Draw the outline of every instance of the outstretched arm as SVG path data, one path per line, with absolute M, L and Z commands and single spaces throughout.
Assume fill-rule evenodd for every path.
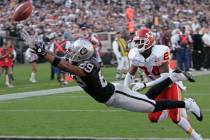
M 58 67 L 67 72 L 70 72 L 76 75 L 81 76 L 85 76 L 85 74 L 83 70 L 77 66 L 74 66 L 70 64 L 70 63 L 65 60 L 61 58 L 59 58 L 50 53 L 46 52 L 46 55 L 44 57 L 47 61 L 52 63 L 54 65 Z
M 29 45 L 29 46 L 32 50 L 31 52 L 36 54 L 41 57 L 45 58 L 48 62 L 52 63 L 52 65 L 56 66 L 67 72 L 70 72 L 78 76 L 85 76 L 85 72 L 79 67 L 71 64 L 64 59 L 62 58 L 60 58 L 51 53 L 46 51 L 45 49 L 45 45 L 42 43 L 34 41 L 36 40 L 30 36 L 26 30 L 22 29 L 21 32 L 21 36 L 25 41 L 25 43 Z

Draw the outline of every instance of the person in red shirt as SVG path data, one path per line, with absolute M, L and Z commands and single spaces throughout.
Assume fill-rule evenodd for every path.
M 6 74 L 5 81 L 5 85 L 8 87 L 13 87 L 12 82 L 12 74 L 13 58 L 13 52 L 12 41 L 10 40 L 4 40 L 4 43 L 2 48 L 0 48 L 0 75 L 2 75 L 5 70 L 5 76 Z

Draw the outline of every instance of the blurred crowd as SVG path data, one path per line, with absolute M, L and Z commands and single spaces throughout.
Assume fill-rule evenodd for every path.
M 89 28 L 90 32 L 117 31 L 116 30 L 126 31 L 127 25 L 127 20 L 125 17 L 125 9 L 129 7 L 134 8 L 134 23 L 137 29 L 138 28 L 143 25 L 145 25 L 155 31 L 162 30 L 164 27 L 175 28 L 182 26 L 189 26 L 194 32 L 196 27 L 207 27 L 209 23 L 208 19 L 210 18 L 209 8 L 210 4 L 209 0 L 146 0 L 87 0 L 89 1 L 81 0 L 33 0 L 34 5 L 34 9 L 32 17 L 26 21 L 19 23 L 11 22 L 11 14 L 16 6 L 22 1 L 27 1 L 25 0 L 1 0 L 0 3 L 0 24 L 0 32 L 10 29 L 10 32 L 16 27 L 26 26 L 32 28 L 39 33 L 43 33 L 50 34 L 54 32 L 59 32 L 63 31 L 71 33 L 73 37 L 77 36 L 81 29 L 81 27 L 85 26 Z
M 187 71 L 190 70 L 208 70 L 210 67 L 210 50 L 209 52 L 210 44 L 210 1 L 208 0 L 33 0 L 34 9 L 31 17 L 25 21 L 17 22 L 12 21 L 12 13 L 17 5 L 27 0 L 0 0 L 0 46 L 6 46 L 3 38 L 11 37 L 13 42 L 12 46 L 16 46 L 17 56 L 17 60 L 25 50 L 18 50 L 23 44 L 16 42 L 20 39 L 19 30 L 24 28 L 32 34 L 37 35 L 40 40 L 49 44 L 49 47 L 53 42 L 53 40 L 60 40 L 58 38 L 62 37 L 60 43 L 65 40 L 70 42 L 81 36 L 99 32 L 106 32 L 119 31 L 125 40 L 129 42 L 132 38 L 134 31 L 144 26 L 145 26 L 151 29 L 156 37 L 156 44 L 161 44 L 169 46 L 173 54 L 173 58 L 177 60 L 177 65 L 182 69 Z M 133 11 L 132 20 L 126 14 L 126 10 L 130 7 Z M 181 43 L 184 37 L 187 38 L 187 44 Z M 133 30 L 129 30 L 130 22 L 134 25 Z M 14 56 L 10 58 L 14 60 Z

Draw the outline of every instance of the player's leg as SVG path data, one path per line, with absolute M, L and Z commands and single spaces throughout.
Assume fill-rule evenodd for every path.
M 148 113 L 165 110 L 167 109 L 182 108 L 186 108 L 194 114 L 198 119 L 202 120 L 202 114 L 200 109 L 198 105 L 192 99 L 188 99 L 184 101 L 172 101 L 168 100 L 160 101 L 155 101 L 150 99 L 146 96 L 142 94 L 136 93 L 138 92 L 133 91 L 128 88 L 121 85 L 115 85 L 115 92 L 111 98 L 106 102 L 106 104 L 113 107 L 120 108 L 131 111 L 138 112 L 143 112 Z
M 164 111 L 159 111 L 151 113 L 148 114 L 148 119 L 152 122 L 156 123 L 163 120 L 167 119 L 168 115 L 168 110 L 162 110 Z M 166 97 L 165 98 L 166 95 L 165 94 L 168 90 L 170 88 L 168 88 L 164 90 L 160 95 L 155 98 L 156 101 L 165 99 Z
M 8 69 L 7 67 L 4 67 L 5 75 L 5 85 L 9 87 L 10 83 L 9 82 Z
M 193 139 L 198 140 L 196 139 L 200 137 L 200 136 L 192 127 L 190 123 L 187 119 L 188 118 L 183 117 L 181 113 L 181 109 L 177 108 L 175 109 L 170 109 L 169 112 L 169 116 L 173 122 L 183 129 L 186 133 L 190 135 Z M 171 100 L 181 100 L 181 91 L 178 86 L 177 84 L 173 84 L 168 91 L 169 92 L 171 92 L 167 94 L 167 98 Z
M 190 65 L 190 56 L 191 58 L 190 54 L 189 50 L 190 52 L 189 48 L 184 48 L 184 61 L 185 71 L 189 71 Z
M 30 80 L 32 83 L 36 83 L 37 81 L 36 80 L 37 66 L 36 62 L 34 61 L 35 62 L 31 62 L 32 71 L 31 74 Z
M 55 66 L 51 65 L 51 71 L 50 69 L 51 72 L 50 79 L 53 80 L 55 76 L 54 67 Z
M 12 81 L 9 75 L 10 70 L 9 67 L 4 67 L 5 73 L 5 85 L 10 88 L 14 86 L 11 84 L 11 82 Z
M 122 59 L 121 57 L 121 59 L 117 59 L 117 63 L 116 76 L 115 75 L 116 80 L 119 80 L 121 77 L 123 64 L 122 61 L 123 63 Z
M 0 66 L 0 78 L 3 74 L 3 67 Z
M 176 56 L 177 66 L 182 70 L 183 70 L 182 57 L 182 50 L 180 49 L 176 51 Z
M 13 71 L 12 66 L 9 66 L 8 69 L 8 75 L 10 86 L 10 87 L 14 87 L 12 83 L 13 79 L 12 81 L 13 77 L 12 79 L 13 75 L 12 77 L 13 74 Z
M 126 75 L 129 68 L 129 62 L 128 57 L 125 56 L 121 59 L 123 59 L 123 66 L 121 79 L 124 80 Z

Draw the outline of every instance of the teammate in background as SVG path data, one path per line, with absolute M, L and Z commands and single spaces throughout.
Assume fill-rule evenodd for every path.
M 94 49 L 92 45 L 88 40 L 83 39 L 79 39 L 74 42 L 69 55 L 70 57 L 68 62 L 64 59 L 57 57 L 51 53 L 49 53 L 45 50 L 45 46 L 40 44 L 34 43 L 33 49 L 36 54 L 44 58 L 55 66 L 59 67 L 67 72 L 71 73 L 73 77 L 81 88 L 93 98 L 100 103 L 103 103 L 109 106 L 135 112 L 153 112 L 160 111 L 165 109 L 180 108 L 185 108 L 192 112 L 199 120 L 203 119 L 201 111 L 199 107 L 194 100 L 189 98 L 184 101 L 172 101 L 168 100 L 160 101 L 156 101 L 148 98 L 146 95 L 140 94 L 138 92 L 132 91 L 128 88 L 120 84 L 113 85 L 113 84 L 105 80 L 101 72 L 100 65 L 97 61 L 93 56 L 94 52 Z M 177 73 L 173 72 L 163 81 L 157 85 L 151 88 L 146 94 L 158 94 L 172 83 L 178 80 L 184 80 L 190 78 L 182 73 Z M 27 43 L 33 42 L 27 32 L 22 31 L 21 35 Z
M 31 65 L 32 70 L 31 75 L 29 79 L 30 82 L 35 83 L 37 82 L 36 78 L 37 68 L 37 64 L 38 56 L 30 51 L 32 51 L 32 49 L 30 48 L 28 48 L 25 53 L 25 57 L 26 61 L 28 61 Z
M 129 86 L 130 83 L 133 83 L 134 76 L 138 69 L 138 68 L 143 69 L 147 77 L 151 82 L 143 83 L 134 83 L 133 90 L 137 90 L 156 85 L 168 77 L 173 70 L 169 67 L 170 55 L 170 50 L 167 46 L 161 45 L 154 45 L 155 39 L 151 32 L 149 28 L 142 28 L 136 32 L 136 35 L 133 40 L 135 46 L 129 53 L 129 58 L 131 65 L 125 79 L 124 84 L 125 86 Z M 180 127 L 195 140 L 202 140 L 201 136 L 193 129 L 191 125 L 187 119 L 187 114 L 181 114 L 181 109 L 175 108 L 177 109 L 172 109 L 168 110 L 149 113 L 148 117 L 151 122 L 158 122 L 165 119 L 169 116 L 174 123 Z M 181 101 L 181 91 L 180 87 L 182 87 L 182 83 L 175 82 L 169 87 L 162 91 L 162 93 L 158 96 L 152 93 L 147 95 L 150 99 L 161 100 L 166 100 Z
M 115 39 L 113 43 L 112 42 L 113 51 L 116 57 L 118 65 L 117 67 L 116 74 L 116 80 L 124 79 L 127 72 L 129 66 L 128 55 L 128 47 L 126 42 L 124 38 L 122 38 L 122 36 L 120 32 L 117 32 L 115 36 Z
M 14 87 L 12 83 L 12 77 L 13 71 L 12 73 L 13 59 L 13 47 L 12 40 L 6 39 L 5 38 L 3 42 L 3 46 L 4 47 L 0 48 L 0 75 L 2 75 L 5 70 L 5 85 L 10 88 Z

